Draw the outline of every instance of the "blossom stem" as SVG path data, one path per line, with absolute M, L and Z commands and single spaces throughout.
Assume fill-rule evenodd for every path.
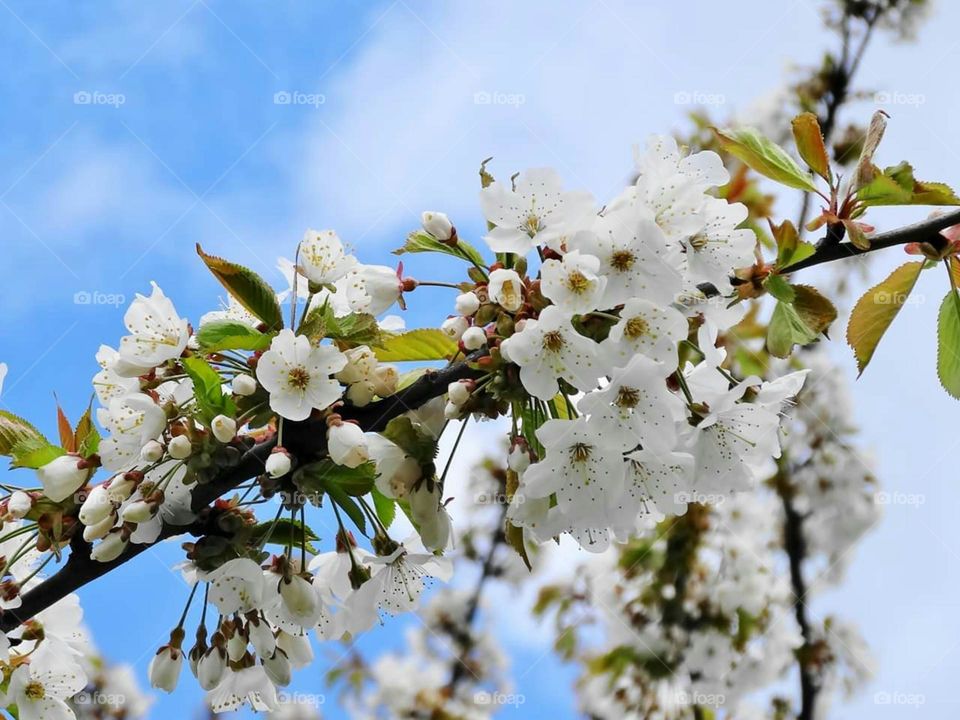
M 471 416 L 467 415 L 463 420 L 459 431 L 446 463 L 439 481 L 441 487 L 444 486 L 445 479 L 455 456 L 460 442 L 463 436 L 469 420 Z
M 199 582 L 195 582 L 192 588 L 185 606 L 178 623 L 176 627 L 178 628 L 182 628 L 196 592 L 200 584 Z

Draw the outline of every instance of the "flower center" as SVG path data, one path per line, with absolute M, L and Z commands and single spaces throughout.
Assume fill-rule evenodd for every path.
M 646 319 L 641 316 L 635 316 L 627 320 L 624 330 L 626 337 L 631 340 L 636 340 L 648 334 L 650 330 L 650 326 Z
M 289 372 L 287 382 L 290 387 L 300 391 L 305 391 L 310 382 L 310 373 L 304 368 L 299 366 L 292 368 Z
M 702 234 L 698 234 L 689 239 L 689 243 L 692 248 L 696 251 L 702 250 L 709 243 L 708 238 Z
M 592 447 L 584 443 L 577 443 L 570 447 L 570 456 L 572 461 L 580 463 L 588 460 L 592 451 Z
M 543 338 L 543 348 L 551 352 L 558 352 L 563 348 L 565 341 L 561 332 L 557 330 L 554 330 L 546 333 Z
M 640 400 L 640 389 L 623 386 L 619 388 L 615 402 L 618 407 L 630 409 L 636 408 Z
M 43 685 L 37 681 L 31 681 L 25 686 L 24 693 L 30 700 L 42 700 L 45 696 L 45 691 Z
M 527 215 L 523 224 L 523 229 L 532 237 L 536 235 L 543 227 L 540 219 L 533 211 Z
M 567 275 L 566 282 L 567 288 L 573 293 L 578 294 L 582 294 L 588 291 L 590 286 L 590 281 L 583 273 L 578 270 L 574 270 Z
M 610 263 L 613 268 L 618 271 L 621 272 L 627 271 L 631 269 L 636 259 L 636 255 L 631 251 L 627 249 L 622 249 L 614 252 L 611 257 Z

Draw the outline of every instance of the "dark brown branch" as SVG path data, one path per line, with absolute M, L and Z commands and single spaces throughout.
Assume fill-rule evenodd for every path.
M 812 256 L 795 264 L 784 270 L 784 274 L 789 274 L 821 264 L 857 256 L 887 248 L 910 243 L 930 242 L 935 244 L 943 240 L 940 231 L 951 226 L 960 224 L 960 210 L 954 210 L 945 214 L 897 229 L 875 235 L 870 238 L 870 246 L 865 249 L 858 248 L 849 242 L 821 244 Z
M 70 543 L 71 549 L 65 564 L 54 574 L 23 595 L 21 607 L 4 612 L 0 618 L 0 631 L 9 632 L 71 593 L 131 560 L 155 544 L 130 544 L 120 556 L 111 562 L 98 562 L 90 558 L 91 545 L 81 538 L 79 522 L 77 531 Z M 449 384 L 457 380 L 478 377 L 481 373 L 465 361 L 451 364 L 441 370 L 429 372 L 396 395 L 361 407 L 345 406 L 339 413 L 346 419 L 355 420 L 367 431 L 383 430 L 389 421 L 444 394 Z M 255 445 L 246 452 L 236 466 L 227 469 L 219 476 L 196 487 L 192 497 L 192 507 L 196 513 L 243 483 L 262 474 L 265 461 L 276 444 L 276 438 L 271 438 Z M 325 424 L 315 420 L 285 425 L 285 444 L 294 455 L 322 452 L 326 442 Z M 157 542 L 186 533 L 198 535 L 205 531 L 201 522 L 186 526 L 164 525 Z
M 801 688 L 800 711 L 796 720 L 812 720 L 817 695 L 820 689 L 818 678 L 810 669 L 809 653 L 814 641 L 807 613 L 806 598 L 808 589 L 803 573 L 803 562 L 807 555 L 807 545 L 803 527 L 803 518 L 793 505 L 791 492 L 787 487 L 779 490 L 782 499 L 784 511 L 784 548 L 788 557 L 792 592 L 796 598 L 794 609 L 796 619 L 804 642 L 799 663 L 800 684 Z

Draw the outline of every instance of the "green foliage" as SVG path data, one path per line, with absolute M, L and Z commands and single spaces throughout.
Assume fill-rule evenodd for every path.
M 458 350 L 458 344 L 438 329 L 416 329 L 397 334 L 384 333 L 380 347 L 374 349 L 375 355 L 380 362 L 394 362 L 443 360 L 452 357 Z
M 202 352 L 206 354 L 230 350 L 260 351 L 269 348 L 273 335 L 263 333 L 243 322 L 227 320 L 220 320 L 206 323 L 202 325 L 196 336 Z
M 778 226 L 772 226 L 772 231 L 777 249 L 777 259 L 776 264 L 778 269 L 782 270 L 813 255 L 817 249 L 813 244 L 800 240 L 798 231 L 791 221 L 787 220 Z
M 438 447 L 436 439 L 418 428 L 408 416 L 401 416 L 391 420 L 387 425 L 382 435 L 402 449 L 406 454 L 414 459 L 423 467 L 431 466 L 437 455 Z
M 386 496 L 374 487 L 371 490 L 371 495 L 374 503 L 374 507 L 377 515 L 384 528 L 388 529 L 394 520 L 396 515 L 396 508 L 397 504 L 395 500 Z
M 397 255 L 409 253 L 437 252 L 463 259 L 477 266 L 484 266 L 484 259 L 478 250 L 468 242 L 458 238 L 455 245 L 448 244 L 435 238 L 431 235 L 421 230 L 417 230 L 409 234 L 403 247 L 392 252 Z
M 274 291 L 266 281 L 255 272 L 245 267 L 205 253 L 198 243 L 195 250 L 213 274 L 225 288 L 246 310 L 266 324 L 269 329 L 278 330 L 283 327 L 281 310 Z
M 356 313 L 340 317 L 336 317 L 333 307 L 326 302 L 309 312 L 298 330 L 298 334 L 304 335 L 314 342 L 327 338 L 332 339 L 345 346 L 352 347 L 363 345 L 378 346 L 381 342 L 381 331 L 375 317 L 365 313 Z
M 256 544 L 262 544 L 265 540 L 269 544 L 298 548 L 302 546 L 310 553 L 315 554 L 319 552 L 312 542 L 319 540 L 319 536 L 308 526 L 301 522 L 286 518 L 281 518 L 275 521 L 261 522 L 252 529 L 251 541 Z
M 0 455 L 11 457 L 13 467 L 39 467 L 60 455 L 65 454 L 63 450 L 54 446 L 32 425 L 22 418 L 6 411 L 0 410 Z M 50 458 L 43 462 L 38 462 L 45 458 Z
M 903 264 L 892 272 L 886 279 L 869 289 L 858 301 L 852 311 L 846 334 L 846 339 L 856 356 L 859 373 L 862 374 L 869 363 L 882 337 L 906 301 L 914 287 L 924 266 L 924 261 L 914 261 Z
M 784 358 L 791 354 L 794 345 L 806 345 L 815 341 L 821 333 L 825 333 L 831 323 L 836 319 L 837 311 L 831 302 L 814 288 L 804 285 L 790 285 L 781 276 L 770 275 L 765 282 L 765 287 L 778 301 L 768 325 L 766 343 L 767 350 L 773 356 Z
M 722 148 L 742 161 L 749 167 L 757 172 L 786 186 L 807 191 L 815 191 L 815 187 L 809 175 L 780 147 L 751 128 L 746 128 L 722 131 L 714 128 L 715 133 Z
M 221 414 L 231 417 L 236 415 L 236 406 L 232 398 L 228 395 L 223 393 L 221 376 L 204 360 L 198 357 L 189 357 L 183 359 L 182 363 L 186 373 L 193 382 L 195 396 L 198 410 L 205 424 L 209 425 L 213 418 Z
M 330 484 L 336 485 L 349 495 L 354 496 L 363 496 L 372 490 L 376 473 L 375 464 L 371 461 L 354 468 L 338 465 L 328 458 L 323 460 L 303 466 L 296 471 L 295 476 L 297 485 L 304 491 L 323 492 L 328 491 Z
M 960 296 L 955 289 L 951 289 L 944 298 L 939 311 L 938 322 L 938 347 L 937 360 L 938 376 L 943 387 L 953 398 L 960 399 Z
M 920 181 L 915 179 L 912 166 L 906 162 L 902 162 L 897 165 L 888 167 L 881 172 L 876 167 L 872 180 L 860 187 L 856 194 L 857 200 L 867 206 L 902 205 L 960 205 L 960 199 L 950 187 L 942 183 Z
M 818 175 L 828 182 L 832 180 L 829 157 L 817 116 L 809 111 L 795 117 L 792 121 L 793 135 L 798 152 L 806 164 Z

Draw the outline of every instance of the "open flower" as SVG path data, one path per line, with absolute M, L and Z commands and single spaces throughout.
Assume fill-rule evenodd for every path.
M 509 359 L 521 367 L 520 378 L 525 390 L 544 401 L 553 399 L 559 391 L 558 378 L 562 378 L 582 391 L 592 390 L 605 372 L 594 342 L 576 332 L 570 322 L 570 316 L 555 306 L 549 306 L 541 314 L 538 320 L 528 320 L 523 330 L 504 341 L 500 348 L 506 346 Z
M 152 283 L 153 291 L 149 298 L 139 294 L 124 315 L 124 323 L 131 334 L 121 339 L 118 360 L 114 367 L 115 372 L 122 377 L 135 377 L 143 374 L 166 361 L 180 357 L 189 339 L 188 321 L 179 317 L 173 305 L 156 283 Z
M 626 302 L 620 313 L 620 321 L 611 328 L 608 337 L 601 345 L 602 351 L 613 359 L 614 363 L 619 366 L 626 365 L 633 356 L 640 354 L 665 365 L 672 371 L 678 365 L 677 344 L 687 337 L 688 327 L 687 321 L 679 312 L 668 306 L 660 306 L 646 300 L 635 298 Z
M 278 415 L 293 421 L 305 420 L 314 408 L 326 408 L 341 397 L 341 386 L 329 376 L 343 368 L 346 363 L 346 357 L 332 346 L 313 347 L 307 337 L 295 335 L 292 330 L 284 329 L 273 339 L 270 349 L 262 355 L 257 366 L 257 379 L 270 394 L 270 406 Z
M 330 285 L 341 279 L 356 266 L 357 262 L 355 257 L 346 253 L 338 235 L 333 230 L 325 230 L 319 231 L 308 229 L 305 233 L 300 245 L 299 255 L 302 271 L 310 281 L 318 285 Z
M 556 305 L 570 314 L 585 314 L 598 309 L 608 280 L 599 274 L 600 260 L 593 255 L 583 254 L 577 250 L 572 250 L 563 256 L 563 260 L 549 259 L 544 261 L 542 267 L 542 293 Z
M 514 253 L 525 256 L 535 245 L 545 244 L 558 247 L 564 234 L 595 212 L 594 199 L 587 192 L 563 192 L 560 176 L 552 168 L 529 169 L 518 177 L 514 190 L 500 182 L 494 182 L 482 190 L 480 200 L 485 217 L 496 226 L 484 237 L 492 251 L 499 253 Z

